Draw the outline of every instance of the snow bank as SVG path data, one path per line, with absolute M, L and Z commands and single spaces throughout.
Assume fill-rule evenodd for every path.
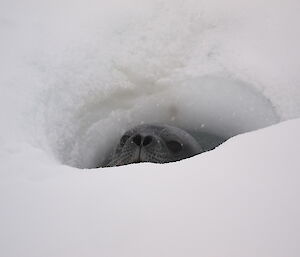
M 130 165 L 119 168 L 110 168 L 85 171 L 60 165 L 46 158 L 40 151 L 28 146 L 0 160 L 5 169 L 1 172 L 0 193 L 1 210 L 0 215 L 0 246 L 2 255 L 8 257 L 17 257 L 54 256 L 58 257 L 101 256 L 241 256 L 273 257 L 299 256 L 300 215 L 299 198 L 300 193 L 299 184 L 299 139 L 300 119 L 236 137 L 231 139 L 215 150 L 180 162 L 163 165 L 147 164 Z
M 93 256 L 298 256 L 300 251 L 297 242 L 299 236 L 299 163 L 297 159 L 299 136 L 299 120 L 291 121 L 263 130 L 235 137 L 215 150 L 185 161 L 166 165 L 140 164 L 113 169 L 79 170 L 71 167 L 89 168 L 105 158 L 119 135 L 130 126 L 144 122 L 164 122 L 192 130 L 215 133 L 226 138 L 300 116 L 300 68 L 299 4 L 298 0 L 276 1 L 221 1 L 170 0 L 162 1 L 114 0 L 107 2 L 92 0 L 64 1 L 2 0 L 0 4 L 0 196 L 0 250 L 5 257 L 48 256 L 62 257 Z
M 5 125 L 1 127 L 0 135 L 7 144 L 21 140 L 32 144 L 58 159 L 61 163 L 83 168 L 94 167 L 106 158 L 118 137 L 128 128 L 143 122 L 162 122 L 188 129 L 213 132 L 226 138 L 273 124 L 283 120 L 300 116 L 300 97 L 298 68 L 300 58 L 298 48 L 299 34 L 294 26 L 300 21 L 296 10 L 300 3 L 291 0 L 286 2 L 272 1 L 261 3 L 257 1 L 249 3 L 232 0 L 222 3 L 218 1 L 113 1 L 109 3 L 94 1 L 59 2 L 59 8 L 51 1 L 41 1 L 30 0 L 25 3 L 17 1 L 2 1 L 0 14 L 1 48 L 1 115 L 6 116 Z

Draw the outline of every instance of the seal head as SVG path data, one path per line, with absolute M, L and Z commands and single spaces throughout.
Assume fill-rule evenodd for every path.
M 141 162 L 163 163 L 172 162 L 187 158 L 203 152 L 202 148 L 196 140 L 187 132 L 179 128 L 167 125 L 155 125 L 144 124 L 135 127 L 125 132 L 122 136 L 111 159 L 108 164 L 107 167 L 117 166 Z

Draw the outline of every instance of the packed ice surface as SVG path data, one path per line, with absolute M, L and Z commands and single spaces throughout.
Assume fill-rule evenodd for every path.
M 213 132 L 224 137 L 229 137 L 286 120 L 300 117 L 300 68 L 299 1 L 259 1 L 215 0 L 190 1 L 169 0 L 161 1 L 73 1 L 1 0 L 0 5 L 0 110 L 1 206 L 1 249 L 5 249 L 6 256 L 94 256 L 99 254 L 117 256 L 124 250 L 125 254 L 140 253 L 144 256 L 155 256 L 155 250 L 147 251 L 153 241 L 162 256 L 204 255 L 208 256 L 224 252 L 229 256 L 299 256 L 299 250 L 296 244 L 298 225 L 297 194 L 299 163 L 293 154 L 297 153 L 299 122 L 290 123 L 259 132 L 234 138 L 217 150 L 183 162 L 163 166 L 141 165 L 86 173 L 67 166 L 89 168 L 102 161 L 123 131 L 139 123 L 162 122 L 188 129 Z M 199 248 L 197 239 L 205 245 L 203 251 Z M 163 226 L 161 237 L 157 237 L 159 226 Z M 172 195 L 172 205 L 164 204 Z M 245 150 L 244 156 L 233 158 Z M 160 244 L 155 238 L 165 239 Z M 249 208 L 242 208 L 250 202 Z M 214 176 L 214 181 L 206 178 Z

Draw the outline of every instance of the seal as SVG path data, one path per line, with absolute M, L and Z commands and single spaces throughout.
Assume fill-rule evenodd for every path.
M 106 167 L 120 166 L 132 163 L 146 162 L 159 163 L 166 163 L 180 160 L 191 157 L 202 152 L 203 152 L 202 148 L 193 136 L 187 132 L 179 128 L 167 125 L 144 124 L 135 127 L 125 132 L 120 139 L 118 144 L 111 158 Z

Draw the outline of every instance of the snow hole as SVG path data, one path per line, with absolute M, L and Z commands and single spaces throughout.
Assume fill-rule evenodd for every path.
M 263 94 L 246 82 L 228 77 L 208 76 L 179 81 L 162 80 L 154 81 L 138 78 L 129 73 L 123 73 L 127 80 L 131 82 L 131 86 L 119 88 L 105 92 L 97 89 L 84 91 L 65 89 L 57 90 L 56 86 L 54 92 L 47 91 L 47 110 L 44 116 L 47 140 L 54 154 L 61 163 L 79 168 L 92 168 L 101 167 L 113 150 L 122 134 L 128 129 L 142 123 L 163 123 L 179 127 L 186 130 L 196 137 L 199 142 L 206 151 L 211 150 L 226 140 L 236 135 L 261 128 L 279 122 L 279 118 L 272 104 Z

